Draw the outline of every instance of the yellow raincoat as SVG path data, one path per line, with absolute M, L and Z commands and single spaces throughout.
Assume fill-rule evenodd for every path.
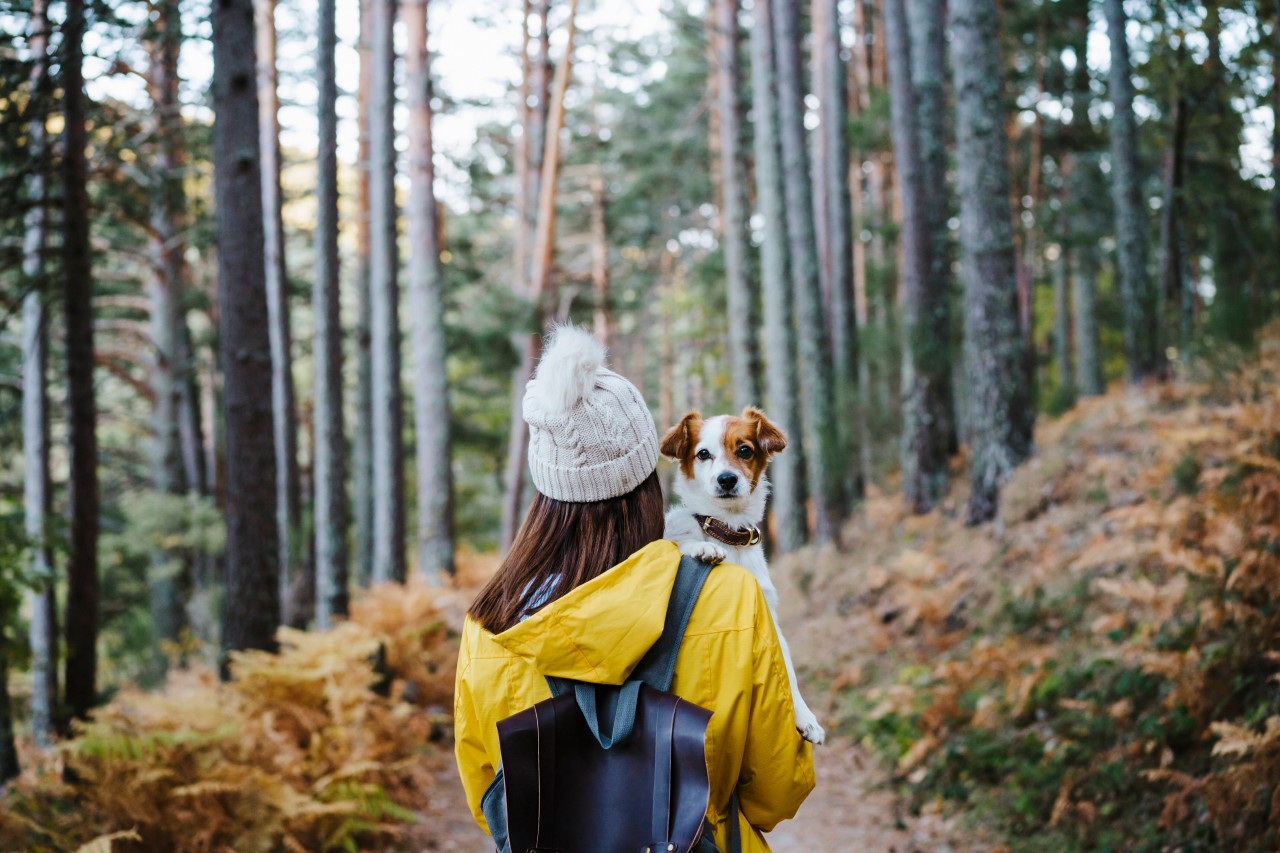
M 789 683 L 771 615 L 757 581 L 740 566 L 723 564 L 712 569 L 692 614 L 677 661 L 672 691 L 713 712 L 705 741 L 712 799 L 709 814 L 719 849 L 727 850 L 726 808 L 735 784 L 739 793 L 742 853 L 759 853 L 770 850 L 762 834 L 793 815 L 815 785 L 811 746 L 796 733 Z M 500 761 L 496 722 L 551 696 L 543 675 L 610 684 L 621 684 L 660 635 L 680 556 L 673 541 L 657 541 L 501 634 L 495 636 L 468 617 L 462 636 L 455 693 L 455 753 L 468 803 L 477 822 L 487 830 L 479 802 Z

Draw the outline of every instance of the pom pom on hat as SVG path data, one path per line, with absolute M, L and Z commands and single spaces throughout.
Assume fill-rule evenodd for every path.
M 544 352 L 528 392 L 537 396 L 541 405 L 548 414 L 566 414 L 592 393 L 597 380 L 597 375 L 604 365 L 606 354 L 605 346 L 584 330 L 573 325 L 561 325 L 553 328 L 544 347 Z

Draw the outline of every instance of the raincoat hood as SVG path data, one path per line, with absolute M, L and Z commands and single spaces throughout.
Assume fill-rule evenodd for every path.
M 530 663 L 542 675 L 606 684 L 621 684 L 662 634 L 668 602 L 680 560 L 679 550 L 673 541 L 661 540 L 651 543 L 621 563 L 542 608 L 522 622 L 493 637 L 494 641 L 512 654 Z

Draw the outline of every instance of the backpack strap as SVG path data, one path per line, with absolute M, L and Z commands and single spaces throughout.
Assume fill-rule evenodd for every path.
M 658 690 L 668 692 L 673 678 L 676 660 L 690 616 L 711 569 L 712 565 L 682 555 L 670 595 L 661 636 L 642 658 L 624 684 L 619 686 L 598 685 L 552 676 L 545 676 L 549 689 L 554 697 L 573 692 L 592 733 L 602 748 L 609 749 L 613 744 L 625 741 L 633 729 L 640 683 L 645 683 Z M 613 726 L 605 733 L 601 718 L 613 720 Z
M 663 633 L 641 660 L 632 673 L 628 680 L 641 681 L 661 691 L 668 692 L 673 679 L 676 661 L 691 614 L 711 569 L 711 565 L 688 556 L 682 556 L 673 586 L 665 618 Z

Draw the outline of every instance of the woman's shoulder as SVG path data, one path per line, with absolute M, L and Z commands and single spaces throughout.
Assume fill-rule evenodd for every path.
M 739 630 L 752 628 L 756 623 L 760 609 L 764 604 L 761 590 L 754 576 L 746 569 L 736 564 L 726 562 L 715 566 L 709 573 L 690 620 L 689 632 L 697 633 L 715 630 Z

